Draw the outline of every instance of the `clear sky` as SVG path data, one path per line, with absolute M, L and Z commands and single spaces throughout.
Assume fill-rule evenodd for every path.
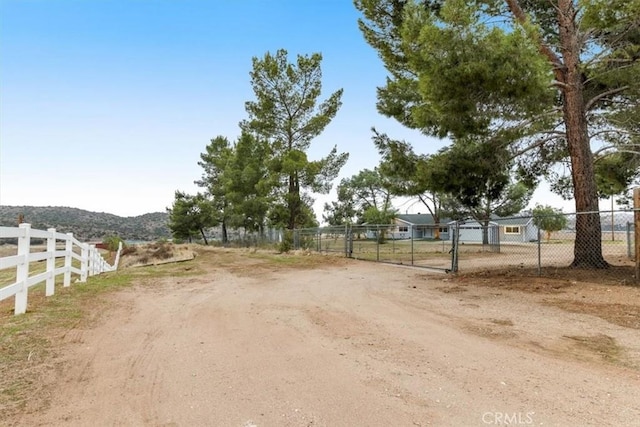
M 323 99 L 338 88 L 344 88 L 343 105 L 334 120 L 312 145 L 308 155 L 314 160 L 326 155 L 334 144 L 351 155 L 339 178 L 347 177 L 376 166 L 380 159 L 371 141 L 371 126 L 395 138 L 410 141 L 418 152 L 431 153 L 449 143 L 407 129 L 376 112 L 376 87 L 384 85 L 386 73 L 375 51 L 366 44 L 357 27 L 358 12 L 349 0 L 0 0 L 0 205 L 67 206 L 128 216 L 166 210 L 173 202 L 175 189 L 193 193 L 199 190 L 192 182 L 201 177 L 202 169 L 196 164 L 210 139 L 221 134 L 234 141 L 239 134 L 238 122 L 245 118 L 244 102 L 253 99 L 249 78 L 252 58 L 284 47 L 293 61 L 296 54 L 323 53 Z M 532 205 L 538 202 L 573 211 L 572 203 L 538 190 Z M 320 217 L 323 203 L 331 196 L 317 197 L 316 214 Z M 416 212 L 420 205 L 413 205 L 408 212 Z M 403 213 L 411 204 L 401 206 Z

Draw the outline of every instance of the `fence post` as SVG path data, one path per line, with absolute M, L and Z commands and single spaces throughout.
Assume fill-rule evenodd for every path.
M 95 264 L 94 256 L 94 252 L 92 249 L 91 245 L 87 244 L 87 277 L 93 276 L 94 272 Z
M 54 294 L 55 290 L 55 278 L 54 274 L 55 270 L 55 265 L 56 257 L 55 259 L 56 243 L 56 228 L 50 228 L 46 230 L 50 234 L 47 239 L 47 253 L 48 257 L 46 261 L 46 266 L 47 276 L 45 288 L 45 295 L 50 296 Z
M 348 257 L 348 224 L 345 224 L 344 241 L 345 257 Z
M 451 272 L 457 273 L 458 269 L 458 255 L 459 229 L 459 224 L 457 221 L 452 229 L 453 233 L 452 234 L 452 247 L 451 251 L 452 253 L 452 257 Z
M 89 276 L 93 276 L 97 274 L 98 274 L 99 268 L 99 264 L 98 266 L 99 260 L 97 256 L 96 257 L 97 251 L 95 245 L 89 245 Z
M 65 269 L 63 283 L 63 287 L 69 287 L 71 282 L 71 269 L 72 265 L 73 239 L 73 233 L 67 233 L 65 243 L 65 253 L 66 251 L 64 263 Z
M 635 275 L 636 283 L 640 285 L 640 187 L 636 187 L 633 194 L 634 204 L 634 227 L 635 231 L 634 235 L 635 257 Z
M 376 227 L 376 252 L 377 256 L 376 260 L 379 261 L 380 243 L 380 227 L 378 224 Z
M 15 295 L 15 300 L 14 315 L 22 314 L 26 313 L 28 294 L 27 280 L 29 275 L 30 233 L 31 224 L 26 223 L 19 224 L 19 228 L 23 229 L 25 234 L 18 238 L 18 256 L 24 256 L 24 261 L 16 266 L 16 282 L 21 284 L 21 288 Z
M 632 223 L 627 221 L 626 226 L 626 235 L 627 251 L 627 255 L 630 260 L 631 260 L 635 259 L 632 253 L 631 235 Z
M 411 227 L 411 264 L 413 267 L 414 263 L 414 229 L 415 225 L 412 224 Z
M 81 273 L 80 282 L 86 282 L 88 274 L 89 262 L 89 248 L 88 244 L 82 244 L 81 247 Z
M 112 270 L 114 270 L 114 271 L 118 269 L 119 261 L 121 252 L 123 248 L 123 242 L 121 241 L 120 240 L 117 252 L 115 258 L 114 264 Z
M 538 259 L 538 276 L 542 276 L 541 265 L 541 232 L 539 227 L 535 227 L 537 228 L 537 239 Z
M 392 242 L 392 260 L 394 260 L 395 256 L 395 233 L 391 232 L 388 234 L 390 234 Z

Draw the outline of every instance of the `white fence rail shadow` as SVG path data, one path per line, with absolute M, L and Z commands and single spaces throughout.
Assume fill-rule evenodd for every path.
M 72 274 L 79 275 L 79 282 L 85 282 L 87 277 L 110 271 L 115 271 L 118 266 L 122 243 L 120 243 L 113 266 L 106 261 L 95 246 L 81 242 L 74 238 L 72 233 L 59 233 L 53 228 L 46 230 L 32 229 L 30 224 L 23 223 L 16 227 L 0 227 L 0 239 L 17 239 L 17 254 L 0 258 L 0 271 L 15 267 L 15 282 L 5 285 L 0 282 L 0 301 L 15 296 L 15 315 L 26 313 L 29 288 L 45 281 L 45 295 L 50 296 L 54 294 L 56 276 L 63 275 L 63 287 L 70 287 Z M 38 261 L 46 261 L 46 271 L 30 275 L 30 264 Z M 30 243 L 32 239 L 46 239 L 46 251 L 32 252 L 33 247 Z M 56 261 L 63 261 L 62 266 L 56 266 Z M 57 249 L 60 241 L 65 249 Z M 75 267 L 73 260 L 77 260 Z

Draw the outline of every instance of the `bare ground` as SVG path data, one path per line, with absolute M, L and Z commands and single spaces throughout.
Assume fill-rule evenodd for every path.
M 203 251 L 197 259 L 184 264 L 187 270 L 193 262 L 205 267 L 205 275 L 141 281 L 133 288 L 112 294 L 94 326 L 61 330 L 55 338 L 55 354 L 41 362 L 56 368 L 40 379 L 44 387 L 19 413 L 13 413 L 0 424 L 27 426 L 61 425 L 160 426 L 468 426 L 499 425 L 606 426 L 640 425 L 640 288 L 558 278 L 479 274 L 454 277 L 415 269 L 303 254 L 284 256 L 279 264 L 239 251 L 217 250 Z M 304 263 L 287 263 L 287 257 L 306 257 Z

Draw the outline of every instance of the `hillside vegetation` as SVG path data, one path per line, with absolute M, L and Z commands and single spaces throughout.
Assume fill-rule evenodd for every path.
M 30 223 L 33 228 L 41 229 L 54 228 L 58 231 L 65 233 L 72 232 L 77 239 L 84 240 L 100 240 L 107 236 L 116 235 L 125 240 L 137 240 L 150 241 L 170 237 L 170 231 L 167 225 L 167 213 L 161 212 L 150 213 L 133 217 L 122 217 L 111 214 L 99 212 L 93 212 L 75 208 L 65 207 L 6 206 L 0 206 L 0 226 L 16 226 L 20 215 L 24 217 L 24 222 Z

